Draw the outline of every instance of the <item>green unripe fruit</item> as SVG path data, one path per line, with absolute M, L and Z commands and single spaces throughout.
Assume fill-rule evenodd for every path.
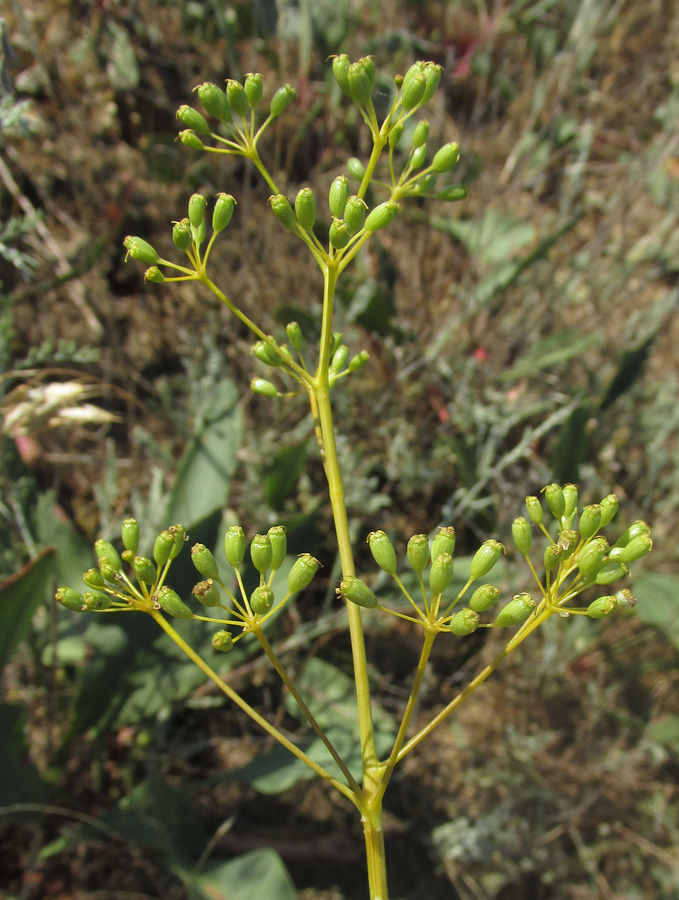
M 455 529 L 451 526 L 440 527 L 432 541 L 431 556 L 433 562 L 439 555 L 446 553 L 452 556 L 454 552 L 456 540 Z
M 225 535 L 224 543 L 225 547 L 225 554 L 228 564 L 235 569 L 240 566 L 244 558 L 246 542 L 244 532 L 241 526 L 234 525 L 229 527 Z
M 131 564 L 135 554 L 129 550 L 124 550 L 121 554 L 123 561 L 129 564 Z
M 362 162 L 357 157 L 351 157 L 347 162 L 347 169 L 352 176 L 358 180 L 361 181 L 365 173 L 365 168 Z
M 152 265 L 156 264 L 160 258 L 156 250 L 147 242 L 137 236 L 127 235 L 124 240 L 124 246 L 128 252 L 126 256 L 139 261 Z
M 83 594 L 82 607 L 84 611 L 98 611 L 108 609 L 112 606 L 112 598 L 106 593 L 99 591 L 87 591 Z
M 469 608 L 464 608 L 457 612 L 452 618 L 449 627 L 452 634 L 459 636 L 465 636 L 472 633 L 478 628 L 479 622 L 479 616 L 477 612 Z
M 347 368 L 349 372 L 353 372 L 365 365 L 369 359 L 369 354 L 367 350 L 362 350 L 351 359 Z
M 176 247 L 181 251 L 186 252 L 191 248 L 193 241 L 189 221 L 187 217 L 173 225 L 173 241 Z
M 248 114 L 248 100 L 243 86 L 236 80 L 230 79 L 226 81 L 226 95 L 232 111 L 243 118 Z
M 433 559 L 429 575 L 429 582 L 433 597 L 443 593 L 450 583 L 452 579 L 454 568 L 453 560 L 451 555 L 447 553 L 442 553 Z
M 591 618 L 600 619 L 608 616 L 617 609 L 617 604 L 615 596 L 609 596 L 611 595 L 599 598 L 588 605 L 587 613 Z
M 423 63 L 417 62 L 409 68 L 404 77 L 401 89 L 401 99 L 403 108 L 406 113 L 411 111 L 419 105 L 423 98 L 427 87 L 427 80 L 423 70 Z
M 397 566 L 395 550 L 387 534 L 383 531 L 376 531 L 369 534 L 367 540 L 373 557 L 378 566 L 384 571 L 391 575 L 395 575 Z
M 68 587 L 61 587 L 56 591 L 55 598 L 58 603 L 69 610 L 79 612 L 83 612 L 83 595 L 80 593 Z
M 561 561 L 561 551 L 558 544 L 551 544 L 546 547 L 543 556 L 543 563 L 546 571 L 549 572 L 558 566 Z
M 544 490 L 545 497 L 550 511 L 556 520 L 564 516 L 566 505 L 564 493 L 560 485 L 553 483 L 546 487 Z
M 601 518 L 600 527 L 604 527 L 612 521 L 616 514 L 618 509 L 619 503 L 617 496 L 614 494 L 609 494 L 600 502 L 601 510 Z
M 626 547 L 631 541 L 640 536 L 645 535 L 650 535 L 650 529 L 646 522 L 639 520 L 635 520 L 620 536 L 613 546 L 620 548 Z
M 287 539 L 285 526 L 281 525 L 271 526 L 267 533 L 272 549 L 271 569 L 275 570 L 279 569 L 285 559 L 287 552 Z
M 182 145 L 186 146 L 194 150 L 201 151 L 205 149 L 205 146 L 201 139 L 196 135 L 194 131 L 188 129 L 179 132 L 178 137 Z
M 412 536 L 408 542 L 407 549 L 407 559 L 412 569 L 418 574 L 422 574 L 429 562 L 429 542 L 426 534 L 417 534 Z
M 141 583 L 148 585 L 153 585 L 157 578 L 157 569 L 149 559 L 144 557 L 136 556 L 131 564 L 136 577 Z
M 207 202 L 205 197 L 198 193 L 194 193 L 190 198 L 188 206 L 188 216 L 190 227 L 194 230 L 198 229 L 204 224 L 205 216 L 205 211 Z
M 437 178 L 435 174 L 430 173 L 424 175 L 416 181 L 416 188 L 417 194 L 425 194 L 433 191 L 436 185 Z
M 271 588 L 266 585 L 260 585 L 252 593 L 250 599 L 250 607 L 253 613 L 257 615 L 264 615 L 271 609 L 274 599 L 274 594 Z
M 117 570 L 112 566 L 106 557 L 99 557 L 98 562 L 99 570 L 103 578 L 108 582 L 115 583 L 117 574 Z
M 225 630 L 220 630 L 213 635 L 212 642 L 213 649 L 220 652 L 227 652 L 233 649 L 234 643 L 231 634 Z
M 260 340 L 253 345 L 250 353 L 266 365 L 273 367 L 279 367 L 282 363 L 281 357 L 276 352 L 268 343 Z
M 95 542 L 94 547 L 98 559 L 104 559 L 107 561 L 114 571 L 119 571 L 122 567 L 122 561 L 118 553 L 110 542 L 100 539 Z
M 488 574 L 495 565 L 505 550 L 504 546 L 499 542 L 495 540 L 490 540 L 483 543 L 472 559 L 470 570 L 470 579 L 475 580 L 484 577 Z
M 232 121 L 232 117 L 231 108 L 227 97 L 224 91 L 215 84 L 206 82 L 195 88 L 201 103 L 208 114 L 223 122 L 228 122 Z
M 295 214 L 287 198 L 281 194 L 270 196 L 268 202 L 274 214 L 280 223 L 290 230 L 295 230 L 296 222 Z
M 188 535 L 183 525 L 179 524 L 171 525 L 167 530 L 173 536 L 173 547 L 170 554 L 170 559 L 173 559 L 177 557 L 181 551 L 185 543 L 188 539 Z
M 581 575 L 587 581 L 592 580 L 602 565 L 609 548 L 608 543 L 604 537 L 593 538 L 593 539 L 583 547 L 578 556 L 578 567 Z
M 253 392 L 268 397 L 275 397 L 279 396 L 279 391 L 273 383 L 263 378 L 255 377 L 250 381 L 250 387 Z
M 424 94 L 419 105 L 425 105 L 435 94 L 440 84 L 442 73 L 442 67 L 432 62 L 426 62 L 422 70 L 426 80 L 426 86 Z
M 100 590 L 106 587 L 106 582 L 100 571 L 94 568 L 91 568 L 83 574 L 82 579 L 87 588 L 94 590 Z
M 167 614 L 173 617 L 183 619 L 192 619 L 194 615 L 188 606 L 184 603 L 176 592 L 168 586 L 164 585 L 155 593 L 153 599 Z
M 341 581 L 337 593 L 342 596 L 347 600 L 359 606 L 366 608 L 374 608 L 377 602 L 377 598 L 370 588 L 362 581 L 354 576 L 344 576 Z
M 126 550 L 130 550 L 133 554 L 136 553 L 139 545 L 139 525 L 137 520 L 133 518 L 126 518 L 123 523 L 121 529 L 122 542 Z
M 332 332 L 331 337 L 330 347 L 329 354 L 332 359 L 335 353 L 338 349 L 342 342 L 343 336 L 342 332 Z
M 367 215 L 367 206 L 365 201 L 355 196 L 350 196 L 347 201 L 344 212 L 344 219 L 351 234 L 354 235 L 362 229 Z
M 435 173 L 440 174 L 453 170 L 459 161 L 460 156 L 459 145 L 453 141 L 442 146 L 436 153 L 432 162 L 432 168 Z
M 219 579 L 219 571 L 218 566 L 213 554 L 204 544 L 196 543 L 191 549 L 191 557 L 193 564 L 199 573 L 206 578 L 215 579 Z
M 410 158 L 410 168 L 414 171 L 423 166 L 427 158 L 427 151 L 426 144 L 413 149 Z
M 609 560 L 601 565 L 596 574 L 595 580 L 597 585 L 607 585 L 629 574 L 629 570 L 625 563 L 615 560 Z
M 563 490 L 565 506 L 564 515 L 567 519 L 575 511 L 578 501 L 578 496 L 579 494 L 578 487 L 573 484 L 569 483 L 564 485 Z
M 532 532 L 531 527 L 527 520 L 523 517 L 517 517 L 512 524 L 512 536 L 515 544 L 519 552 L 525 557 L 529 555 L 532 543 Z
M 415 128 L 413 135 L 413 147 L 417 148 L 424 145 L 428 138 L 430 130 L 430 123 L 426 120 L 421 120 Z
M 500 590 L 496 585 L 486 584 L 477 588 L 472 595 L 469 602 L 470 608 L 478 613 L 484 612 L 495 606 L 499 599 L 500 595 Z
M 651 551 L 652 547 L 652 541 L 649 534 L 640 534 L 634 538 L 623 548 L 621 548 L 618 559 L 625 563 L 629 563 L 641 558 Z
M 203 606 L 208 608 L 221 606 L 221 599 L 218 588 L 216 587 L 212 578 L 197 583 L 192 590 L 192 594 Z
M 496 618 L 494 624 L 499 627 L 504 627 L 516 625 L 525 621 L 535 610 L 537 605 L 535 600 L 526 593 L 522 593 L 514 597 L 509 603 L 505 605 Z
M 365 230 L 369 232 L 374 232 L 388 226 L 396 218 L 400 211 L 400 207 L 398 203 L 392 201 L 388 201 L 377 205 L 369 214 L 364 225 Z
M 249 107 L 254 110 L 261 100 L 263 93 L 263 78 L 261 74 L 257 73 L 247 73 L 244 85 L 244 89 Z
M 273 552 L 271 542 L 267 535 L 258 534 L 253 537 L 250 548 L 251 559 L 256 570 L 263 576 L 271 566 Z
M 602 509 L 600 504 L 591 504 L 584 507 L 579 519 L 578 528 L 582 539 L 588 540 L 595 535 L 601 525 Z
M 296 92 L 290 84 L 285 84 L 278 89 L 272 98 L 270 106 L 270 113 L 273 118 L 278 117 L 290 104 L 296 98 Z
M 571 530 L 564 530 L 559 533 L 557 544 L 560 554 L 560 559 L 565 561 L 571 556 L 580 542 L 580 535 L 577 531 Z
M 314 226 L 316 218 L 316 204 L 312 188 L 306 187 L 300 190 L 297 195 L 295 201 L 295 212 L 298 223 L 307 231 L 311 231 Z
M 226 193 L 222 192 L 217 195 L 212 218 L 212 228 L 215 235 L 222 232 L 230 223 L 236 203 L 234 197 Z
M 305 553 L 300 555 L 293 565 L 288 575 L 288 589 L 289 593 L 295 593 L 305 588 L 310 583 L 317 571 L 320 565 L 319 561 L 308 553 Z
M 160 533 L 157 537 L 154 543 L 153 553 L 153 557 L 158 566 L 163 566 L 169 561 L 174 545 L 174 539 L 172 534 L 167 530 Z
M 539 525 L 543 522 L 543 509 L 537 496 L 528 496 L 525 501 L 528 515 L 532 522 Z
M 329 197 L 328 201 L 330 210 L 332 216 L 338 219 L 342 219 L 344 214 L 345 207 L 349 196 L 349 182 L 347 177 L 343 175 L 339 175 L 332 181 L 329 191 Z
M 198 111 L 187 105 L 181 105 L 176 113 L 176 118 L 184 125 L 188 128 L 199 134 L 206 135 L 210 135 L 210 128 L 206 120 Z
M 336 250 L 341 250 L 345 248 L 351 239 L 352 235 L 346 223 L 343 219 L 334 218 L 329 230 L 329 241 L 331 246 Z
M 341 372 L 346 366 L 349 360 L 350 351 L 346 345 L 341 345 L 333 355 L 330 365 L 330 372 L 335 373 Z
M 388 141 L 389 148 L 393 151 L 397 148 L 402 136 L 404 132 L 404 127 L 402 123 L 399 123 L 393 127 L 389 134 Z
M 370 66 L 365 64 L 365 59 L 361 59 L 356 62 L 351 64 L 347 70 L 347 78 L 349 89 L 349 94 L 352 100 L 359 105 L 367 106 L 370 104 L 373 85 L 374 81 L 371 82 L 371 70 Z
M 348 70 L 351 63 L 350 58 L 345 54 L 341 54 L 333 57 L 332 67 L 334 76 L 338 84 L 344 93 L 351 97 L 351 91 L 348 79 Z
M 286 327 L 286 331 L 290 344 L 296 352 L 301 352 L 304 343 L 303 336 L 300 326 L 297 322 L 289 322 Z
M 144 274 L 144 281 L 154 283 L 161 284 L 165 281 L 165 277 L 161 271 L 156 265 L 147 269 Z
M 440 200 L 453 202 L 466 199 L 469 195 L 469 189 L 463 185 L 450 185 L 436 193 L 435 197 Z

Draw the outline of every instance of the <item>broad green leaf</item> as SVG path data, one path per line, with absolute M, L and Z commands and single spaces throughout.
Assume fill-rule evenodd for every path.
M 529 352 L 523 355 L 518 363 L 500 375 L 500 380 L 511 383 L 525 377 L 530 377 L 545 369 L 556 367 L 577 357 L 589 350 L 602 344 L 603 340 L 600 335 L 590 335 L 582 336 L 580 332 L 573 330 L 562 330 L 536 343 Z
M 638 346 L 625 350 L 620 359 L 617 371 L 610 383 L 600 405 L 601 411 L 605 410 L 634 385 L 642 375 L 656 337 L 655 333 Z
M 195 900 L 297 900 L 297 893 L 293 883 L 279 855 L 272 849 L 260 849 L 226 862 L 208 865 L 191 879 L 199 890 L 192 895 Z
M 4 667 L 20 642 L 24 639 L 30 628 L 32 617 L 35 611 L 45 598 L 54 563 L 54 548 L 47 548 L 0 585 L 0 670 Z
M 634 594 L 639 600 L 636 610 L 642 622 L 647 625 L 655 627 L 664 634 L 671 643 L 679 650 L 679 578 L 675 575 L 660 573 L 648 572 L 637 577 L 634 582 L 633 589 Z
M 24 710 L 18 705 L 3 702 L 0 706 L 0 735 L 2 735 L 2 752 L 0 756 L 0 794 L 3 806 L 15 803 L 40 802 L 46 794 L 46 788 L 30 758 L 24 737 Z
M 267 468 L 264 481 L 265 495 L 268 503 L 272 509 L 281 509 L 285 502 L 295 489 L 305 466 L 307 453 L 307 440 L 302 443 L 286 447 L 279 451 L 274 457 L 271 463 Z

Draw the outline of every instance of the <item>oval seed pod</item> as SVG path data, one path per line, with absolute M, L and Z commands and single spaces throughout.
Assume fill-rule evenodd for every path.
M 469 601 L 469 605 L 471 609 L 478 613 L 484 612 L 495 606 L 499 599 L 500 595 L 500 588 L 491 584 L 486 584 L 478 587 L 472 595 Z
M 301 328 L 297 322 L 293 321 L 288 323 L 286 327 L 286 331 L 290 344 L 296 352 L 301 352 L 304 343 Z
M 347 162 L 347 169 L 350 175 L 360 181 L 365 174 L 365 168 L 362 162 L 356 157 L 351 157 Z
M 597 619 L 603 618 L 609 616 L 617 607 L 616 599 L 615 596 L 610 595 L 599 598 L 591 603 L 587 608 L 587 612 L 588 616 Z
M 370 533 L 367 538 L 371 553 L 378 566 L 384 571 L 391 575 L 396 573 L 397 564 L 395 550 L 387 534 L 383 531 L 376 531 Z
M 512 524 L 512 536 L 515 544 L 519 552 L 525 557 L 529 555 L 532 543 L 532 532 L 529 522 L 523 517 L 517 517 Z
M 343 370 L 346 366 L 349 360 L 349 356 L 350 352 L 348 347 L 345 345 L 341 345 L 334 354 L 329 368 L 332 373 L 337 373 Z
M 106 588 L 106 582 L 100 571 L 94 568 L 91 568 L 83 574 L 82 579 L 87 588 L 94 590 L 100 590 Z
M 460 154 L 459 145 L 454 142 L 449 142 L 441 147 L 436 153 L 432 162 L 432 168 L 435 173 L 440 174 L 447 172 L 452 171 L 459 162 Z
M 112 606 L 112 598 L 107 594 L 101 591 L 86 591 L 83 595 L 82 607 L 84 611 L 98 611 L 107 609 Z
M 271 609 L 274 599 L 274 594 L 271 588 L 264 584 L 257 587 L 250 596 L 250 607 L 253 613 L 257 615 L 263 615 Z
M 225 554 L 228 564 L 235 569 L 240 566 L 244 558 L 246 542 L 244 532 L 242 527 L 238 525 L 232 525 L 226 532 L 224 540 Z
M 212 228 L 215 235 L 222 232 L 230 223 L 236 203 L 234 197 L 226 193 L 222 192 L 217 194 L 212 219 Z
M 575 510 L 578 502 L 579 491 L 577 486 L 571 483 L 567 483 L 563 488 L 565 506 L 564 515 L 566 518 L 570 517 Z
M 559 519 L 565 514 L 566 503 L 563 490 L 560 485 L 553 483 L 544 488 L 543 490 L 547 504 L 554 518 Z
M 228 652 L 233 648 L 234 644 L 231 634 L 225 630 L 220 630 L 213 635 L 212 642 L 213 649 L 220 652 Z
M 344 213 L 344 219 L 351 234 L 354 235 L 362 229 L 367 215 L 367 205 L 365 201 L 355 196 L 350 196 L 346 203 Z
M 288 593 L 294 593 L 303 589 L 310 583 L 317 571 L 320 565 L 319 561 L 308 553 L 305 553 L 300 555 L 293 565 L 288 575 Z
M 344 576 L 341 581 L 339 587 L 336 592 L 347 600 L 365 608 L 374 608 L 377 602 L 377 598 L 370 588 L 362 581 L 354 576 Z
M 602 565 L 605 557 L 609 549 L 608 541 L 603 537 L 594 538 L 583 547 L 578 555 L 578 566 L 580 573 L 585 580 L 592 580 Z
M 103 578 L 108 582 L 115 583 L 117 576 L 117 570 L 113 568 L 106 557 L 99 557 L 98 562 L 99 570 Z
M 180 250 L 184 252 L 188 251 L 191 247 L 193 242 L 188 218 L 184 218 L 179 222 L 174 223 L 172 236 L 175 246 Z
M 402 136 L 404 132 L 404 127 L 402 123 L 397 123 L 391 130 L 389 134 L 388 141 L 389 149 L 394 150 L 397 148 Z
M 374 232 L 388 226 L 396 218 L 400 211 L 400 207 L 398 203 L 392 201 L 388 201 L 377 205 L 368 215 L 364 225 L 365 230 L 369 232 Z
M 268 397 L 275 397 L 279 396 L 279 392 L 275 385 L 268 380 L 258 377 L 254 377 L 250 383 L 250 387 L 253 392 Z
M 192 619 L 194 615 L 188 606 L 184 603 L 176 592 L 170 587 L 164 584 L 154 595 L 153 600 L 169 615 L 176 618 L 187 619 Z
M 286 197 L 281 194 L 270 196 L 268 203 L 274 214 L 280 223 L 290 230 L 294 230 L 296 223 L 295 213 Z
M 273 118 L 278 117 L 290 104 L 296 98 L 296 92 L 290 84 L 283 84 L 275 93 L 272 98 L 270 105 L 270 113 Z
M 351 91 L 348 79 L 348 71 L 351 61 L 347 54 L 341 54 L 333 57 L 332 67 L 334 76 L 339 86 L 346 95 L 351 97 Z
M 257 73 L 248 73 L 245 78 L 244 89 L 249 107 L 254 110 L 261 100 L 263 93 L 263 78 L 261 74 Z
M 516 595 L 508 604 L 506 604 L 498 614 L 493 625 L 500 627 L 514 626 L 523 622 L 535 611 L 537 605 L 535 600 L 526 593 Z
M 528 515 L 532 522 L 539 525 L 543 522 L 543 510 L 538 497 L 534 496 L 527 496 L 525 501 Z
M 330 357 L 332 358 L 338 349 L 342 342 L 343 336 L 342 332 L 332 332 L 329 353 Z
M 169 561 L 174 545 L 174 539 L 172 534 L 167 530 L 160 533 L 155 540 L 153 551 L 153 557 L 158 566 L 163 566 Z
M 423 70 L 424 66 L 421 62 L 416 62 L 409 68 L 404 77 L 401 89 L 401 96 L 402 106 L 405 112 L 409 112 L 418 106 L 423 99 L 427 86 L 427 81 Z
M 58 603 L 64 607 L 72 611 L 80 612 L 84 611 L 83 606 L 83 595 L 80 593 L 68 587 L 59 587 L 55 594 L 55 598 Z
M 641 558 L 651 551 L 652 547 L 652 541 L 650 535 L 646 534 L 640 534 L 631 540 L 625 547 L 621 549 L 618 559 L 625 563 L 631 562 Z
M 373 84 L 371 82 L 370 71 L 370 67 L 365 65 L 363 58 L 352 64 L 347 68 L 347 78 L 349 89 L 349 95 L 354 102 L 360 105 L 366 106 L 370 104 Z
M 456 540 L 455 529 L 451 526 L 441 527 L 435 535 L 432 542 L 431 555 L 432 562 L 439 557 L 442 553 L 446 553 L 452 556 L 454 552 Z
M 184 544 L 188 539 L 188 535 L 184 526 L 180 524 L 176 524 L 169 527 L 167 530 L 172 535 L 174 544 L 170 555 L 170 559 L 173 559 L 177 557 L 183 548 Z
M 413 133 L 413 148 L 417 148 L 424 145 L 428 138 L 430 130 L 430 123 L 426 120 L 421 120 L 417 125 Z
M 460 636 L 465 636 L 472 633 L 478 628 L 479 622 L 479 616 L 477 612 L 469 608 L 463 608 L 452 617 L 449 627 L 450 633 Z
M 625 576 L 629 575 L 629 569 L 625 563 L 615 560 L 610 560 L 603 563 L 596 573 L 595 580 L 598 585 L 607 585 Z
M 422 167 L 426 161 L 427 157 L 427 151 L 426 144 L 413 149 L 410 158 L 410 169 L 415 170 Z
M 257 534 L 252 539 L 250 549 L 250 553 L 253 564 L 256 570 L 262 575 L 270 568 L 273 556 L 273 552 L 271 542 L 267 535 Z
M 128 257 L 152 265 L 156 264 L 160 258 L 154 247 L 138 236 L 129 235 L 125 237 L 123 244 L 127 251 L 126 258 Z
M 212 578 L 208 579 L 197 583 L 192 590 L 192 594 L 203 606 L 208 608 L 221 606 L 221 598 L 218 590 Z
M 344 211 L 349 195 L 349 182 L 347 177 L 343 175 L 338 175 L 332 182 L 329 191 L 329 196 L 328 200 L 330 211 L 332 216 L 338 219 L 343 219 Z
M 219 571 L 217 563 L 213 554 L 203 543 L 196 543 L 191 549 L 191 558 L 194 565 L 198 572 L 206 578 L 215 579 L 219 579 Z
M 579 519 L 578 528 L 581 536 L 584 540 L 588 540 L 595 535 L 599 528 L 601 523 L 602 511 L 600 504 L 591 504 L 584 507 Z
M 204 82 L 195 89 L 201 103 L 208 114 L 223 122 L 232 122 L 231 108 L 227 97 L 224 91 L 215 84 L 207 82 Z
M 601 510 L 601 518 L 600 527 L 604 527 L 612 521 L 616 514 L 618 509 L 619 503 L 617 496 L 614 494 L 609 494 L 600 502 Z
M 412 536 L 408 542 L 407 549 L 407 559 L 412 569 L 418 574 L 422 574 L 429 562 L 429 542 L 426 534 L 417 534 Z
M 267 533 L 272 547 L 272 553 L 271 568 L 275 570 L 279 569 L 285 559 L 287 551 L 287 539 L 285 526 L 281 525 L 277 525 L 270 527 Z
M 195 230 L 200 228 L 204 224 L 205 216 L 205 210 L 207 202 L 205 197 L 199 193 L 195 193 L 189 198 L 188 211 L 188 217 L 191 228 Z
M 281 365 L 282 360 L 272 347 L 264 341 L 260 340 L 255 343 L 251 348 L 250 353 L 266 365 L 273 367 L 277 367 Z M 272 342 L 274 340 L 272 336 L 271 338 Z
M 505 551 L 504 546 L 499 542 L 495 540 L 489 540 L 484 542 L 474 556 L 470 568 L 470 579 L 475 580 L 486 576 L 491 570 Z
M 369 361 L 369 354 L 367 350 L 362 350 L 351 359 L 347 367 L 349 372 L 353 372 L 362 367 Z
M 210 128 L 204 117 L 198 111 L 187 105 L 181 105 L 176 113 L 176 118 L 184 125 L 188 128 L 199 134 L 206 135 L 210 135 Z
M 558 544 L 549 544 L 546 548 L 543 555 L 543 564 L 546 571 L 549 572 L 558 566 L 561 560 L 561 552 Z
M 352 235 L 345 221 L 342 219 L 333 218 L 329 231 L 329 241 L 331 246 L 336 250 L 341 250 L 345 248 L 351 239 Z
M 295 199 L 295 212 L 297 220 L 302 227 L 307 231 L 311 231 L 314 226 L 316 218 L 316 206 L 314 194 L 311 188 L 305 187 L 300 190 Z
M 434 596 L 440 595 L 449 585 L 453 575 L 454 567 L 452 556 L 447 553 L 442 553 L 432 561 L 429 577 L 429 582 L 433 597 Z
M 156 582 L 157 576 L 157 569 L 149 559 L 141 556 L 136 556 L 132 562 L 132 567 L 138 581 L 147 585 L 152 585 Z
M 442 67 L 432 62 L 426 62 L 422 70 L 426 80 L 426 86 L 424 94 L 419 105 L 425 105 L 435 94 L 440 84 L 442 73 Z
M 154 266 L 147 269 L 144 274 L 144 281 L 152 283 L 161 284 L 165 281 L 165 277 L 159 268 Z
M 183 130 L 178 133 L 178 139 L 183 145 L 195 150 L 200 151 L 205 149 L 205 145 L 199 137 L 192 130 L 188 129 L 187 130 Z
M 650 535 L 650 529 L 646 522 L 642 520 L 636 520 L 624 531 L 616 541 L 614 546 L 622 548 L 627 546 L 634 539 L 642 535 Z
M 110 542 L 100 539 L 95 542 L 94 547 L 98 559 L 105 558 L 114 571 L 119 571 L 122 567 L 122 561 L 118 553 Z
M 580 536 L 579 532 L 572 530 L 564 530 L 559 533 L 558 537 L 557 546 L 558 546 L 561 560 L 567 560 L 572 554 L 580 542 Z
M 247 115 L 249 107 L 246 94 L 243 86 L 237 81 L 229 78 L 226 82 L 226 94 L 232 111 L 243 118 Z

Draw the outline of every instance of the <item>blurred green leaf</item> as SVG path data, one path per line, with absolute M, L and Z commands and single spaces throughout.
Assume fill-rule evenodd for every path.
M 625 351 L 620 358 L 617 371 L 609 385 L 600 405 L 601 411 L 605 410 L 634 385 L 642 375 L 656 336 L 654 333 L 641 344 Z
M 18 705 L 3 702 L 0 706 L 0 735 L 2 735 L 2 748 L 0 752 L 0 795 L 3 805 L 41 801 L 46 793 L 46 787 L 37 770 L 31 761 L 24 737 L 24 710 Z
M 646 625 L 653 626 L 663 633 L 672 644 L 679 650 L 679 576 L 661 573 L 647 572 L 634 579 L 633 591 L 639 602 L 636 608 L 640 619 Z
M 192 900 L 297 900 L 297 893 L 293 883 L 279 855 L 272 849 L 260 849 L 226 862 L 209 865 L 192 878 L 194 885 Z
M 4 667 L 19 644 L 29 632 L 32 617 L 35 611 L 44 600 L 53 568 L 54 548 L 47 548 L 0 585 L 0 670 Z
M 518 363 L 500 375 L 500 381 L 511 383 L 520 379 L 534 375 L 541 370 L 558 366 L 575 358 L 587 351 L 602 344 L 604 339 L 598 335 L 582 335 L 578 330 L 560 330 L 537 342 L 521 358 Z
M 589 437 L 587 431 L 587 425 L 590 420 L 592 413 L 589 403 L 585 402 L 575 408 L 562 427 L 558 442 L 554 449 L 551 460 L 553 476 L 558 483 L 577 483 L 579 475 L 579 468 L 587 460 L 589 451 Z
M 279 510 L 284 506 L 285 502 L 295 489 L 306 463 L 308 440 L 301 443 L 285 447 L 276 454 L 266 470 L 264 481 L 265 496 L 269 505 L 272 509 Z

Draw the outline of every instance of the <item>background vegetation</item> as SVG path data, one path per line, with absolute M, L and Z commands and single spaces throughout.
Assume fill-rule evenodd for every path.
M 323 560 L 325 575 L 274 633 L 279 650 L 349 741 L 353 732 L 347 637 L 333 594 L 335 571 L 329 513 L 304 407 L 251 397 L 251 338 L 194 285 L 173 291 L 142 283 L 141 266 L 123 266 L 122 237 L 140 233 L 163 252 L 191 191 L 229 190 L 240 203 L 214 277 L 271 331 L 294 317 L 313 335 L 319 318 L 318 275 L 266 208 L 267 191 L 239 161 L 206 159 L 176 144 L 175 111 L 197 83 L 261 71 L 271 92 L 283 80 L 297 85 L 300 101 L 269 131 L 263 153 L 286 176 L 289 196 L 308 183 L 323 197 L 332 177 L 366 149 L 360 124 L 329 76 L 328 54 L 373 55 L 386 81 L 420 57 L 444 65 L 443 89 L 428 111 L 433 135 L 462 144 L 461 180 L 471 184 L 471 198 L 453 209 L 430 201 L 411 211 L 356 268 L 342 295 L 341 323 L 351 350 L 370 349 L 370 365 L 336 392 L 342 455 L 357 546 L 374 527 L 387 530 L 402 550 L 410 534 L 453 522 L 463 552 L 487 537 L 506 538 L 525 496 L 550 481 L 578 481 L 587 503 L 617 491 L 626 521 L 645 517 L 654 527 L 654 551 L 634 586 L 638 609 L 608 622 L 552 622 L 410 760 L 391 791 L 387 840 L 395 898 L 676 900 L 679 895 L 679 565 L 675 543 L 679 513 L 679 12 L 672 0 L 525 0 L 441 2 L 434 0 L 205 0 L 13 0 L 0 30 L 0 282 L 0 396 L 3 414 L 0 520 L 0 662 L 4 667 L 0 721 L 0 890 L 19 900 L 181 898 L 356 900 L 364 897 L 362 842 L 352 815 L 226 704 L 153 631 L 87 621 L 55 607 L 52 590 L 90 566 L 92 540 L 116 535 L 123 516 L 135 513 L 148 529 L 183 520 L 197 541 L 238 519 L 251 534 L 283 520 L 295 551 L 310 550 Z M 407 629 L 374 618 L 368 636 L 385 732 L 405 696 L 418 649 Z M 438 709 L 493 650 L 491 633 L 442 644 L 426 686 L 426 706 Z M 298 735 L 301 727 L 264 660 L 247 649 L 227 659 L 230 680 L 261 710 Z M 525 574 L 510 556 L 504 580 L 519 591 Z M 210 452 L 226 460 L 218 475 L 205 464 Z

